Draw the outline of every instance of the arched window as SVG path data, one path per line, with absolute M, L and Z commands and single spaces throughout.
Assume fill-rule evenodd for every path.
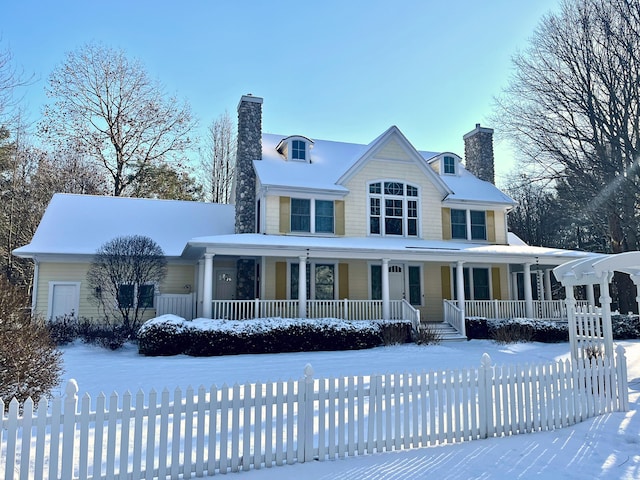
M 415 186 L 395 181 L 381 181 L 369 183 L 369 231 L 370 235 L 419 236 L 419 189 Z

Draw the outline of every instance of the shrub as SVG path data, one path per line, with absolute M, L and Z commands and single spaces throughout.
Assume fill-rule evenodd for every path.
M 46 324 L 53 341 L 57 345 L 64 345 L 80 338 L 83 342 L 96 345 L 113 350 L 121 348 L 129 337 L 125 328 L 119 323 L 106 321 L 98 322 L 84 317 L 79 319 L 73 316 L 63 316 L 49 320 Z
M 59 384 L 62 371 L 62 361 L 61 352 L 56 349 L 48 329 L 43 321 L 33 317 L 24 307 L 27 303 L 26 295 L 18 288 L 8 283 L 4 278 L 0 276 L 0 398 L 4 398 L 7 409 L 10 401 L 14 397 L 22 404 L 28 396 L 36 400 L 43 395 L 48 395 L 53 388 Z
M 411 342 L 412 338 L 412 326 L 409 322 L 386 321 L 379 321 L 380 329 L 380 336 L 384 345 L 393 345 Z
M 490 338 L 498 343 L 504 344 L 508 343 L 525 342 L 531 342 L 534 335 L 533 327 L 529 323 L 509 322 L 501 322 L 499 323 L 493 324 L 490 330 Z
M 420 345 L 439 344 L 442 342 L 442 337 L 441 333 L 438 329 L 431 325 L 427 324 L 422 324 L 416 333 L 416 337 L 415 342 Z
M 383 344 L 383 337 L 407 340 L 410 336 L 411 326 L 410 322 L 345 321 L 333 319 L 283 319 L 279 318 L 241 321 L 198 319 L 190 322 L 170 314 L 147 321 L 138 332 L 139 353 L 146 355 L 172 355 L 183 353 L 194 356 L 211 356 L 237 354 L 359 349 L 370 348 Z

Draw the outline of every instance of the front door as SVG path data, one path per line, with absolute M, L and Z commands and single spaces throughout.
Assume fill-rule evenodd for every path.
M 236 270 L 233 268 L 217 268 L 215 271 L 215 300 L 231 300 L 235 299 L 236 293 Z
M 49 318 L 53 320 L 59 317 L 68 316 L 73 316 L 77 317 L 79 305 L 79 283 L 52 283 L 50 286 L 50 296 L 51 302 L 49 310 Z
M 390 300 L 401 300 L 405 298 L 405 285 L 404 264 L 389 264 L 389 292 Z

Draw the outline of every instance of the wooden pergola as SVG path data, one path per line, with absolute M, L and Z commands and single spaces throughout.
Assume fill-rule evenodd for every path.
M 636 298 L 640 305 L 640 252 L 636 251 L 608 255 L 600 254 L 585 259 L 575 260 L 556 267 L 553 271 L 557 279 L 561 282 L 565 289 L 570 341 L 573 358 L 577 360 L 602 355 L 609 358 L 614 356 L 611 320 L 611 299 L 609 287 L 615 271 L 629 274 L 638 291 Z M 589 309 L 576 309 L 576 301 L 573 289 L 577 286 L 585 286 L 589 303 Z M 594 285 L 600 285 L 599 309 L 595 307 Z

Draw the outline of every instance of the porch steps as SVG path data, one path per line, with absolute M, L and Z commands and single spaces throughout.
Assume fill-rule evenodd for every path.
M 458 331 L 446 322 L 429 322 L 422 325 L 426 325 L 430 328 L 435 329 L 438 333 L 443 343 L 445 342 L 466 341 L 467 337 L 458 333 Z

